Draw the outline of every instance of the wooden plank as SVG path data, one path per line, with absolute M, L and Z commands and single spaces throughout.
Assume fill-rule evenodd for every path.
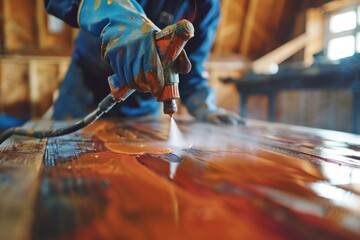
M 46 141 L 47 140 L 34 140 L 22 137 L 14 137 L 4 142 L 0 147 L 0 210 L 0 238 L 12 240 L 23 239 L 30 239 L 32 221 L 35 214 L 34 209 L 34 205 L 38 189 L 38 182 Z M 48 129 L 49 125 L 45 122 L 39 123 L 32 122 L 25 126 L 29 128 L 42 129 Z
M 184 138 L 177 147 L 169 144 L 169 120 L 165 118 L 161 120 L 142 119 L 127 121 L 99 121 L 80 132 L 59 138 L 50 139 L 45 149 L 43 172 L 39 175 L 44 143 L 24 138 L 9 141 L 1 146 L 0 165 L 0 193 L 6 192 L 0 200 L 0 239 L 51 239 L 76 238 L 112 239 L 116 238 L 133 239 L 137 238 L 166 239 L 172 238 L 191 239 L 261 239 L 271 237 L 275 239 L 290 239 L 295 236 L 301 239 L 357 239 L 360 235 L 360 213 L 358 206 L 360 199 L 356 177 L 360 172 L 360 165 L 356 159 L 360 155 L 359 136 L 350 134 L 278 124 L 271 124 L 249 120 L 246 126 L 237 127 L 202 124 L 179 118 L 177 122 Z M 30 155 L 40 157 L 32 159 Z
M 49 140 L 44 159 L 44 171 L 40 179 L 41 189 L 37 199 L 31 237 L 35 239 L 89 238 L 96 239 L 174 239 L 269 239 L 291 239 L 295 237 L 301 239 L 357 239 L 360 235 L 360 212 L 358 207 L 360 200 L 356 185 L 360 167 L 357 159 L 360 153 L 359 136 L 350 134 L 276 124 L 271 124 L 249 120 L 246 127 L 220 126 L 197 123 L 181 118 L 176 120 L 184 138 L 177 147 L 169 144 L 169 118 L 160 120 L 146 119 L 115 121 L 98 121 L 77 134 Z
M 238 71 L 240 72 L 248 70 L 251 66 L 251 62 L 245 59 L 240 55 L 234 55 L 236 54 L 221 56 L 219 56 L 215 54 L 211 54 L 205 63 L 205 68 L 211 71 L 214 70 L 220 70 L 218 71 L 228 70 L 232 72 L 234 71 Z
M 29 92 L 28 73 L 28 64 L 26 61 L 17 59 L 0 59 L 0 112 L 5 112 L 8 114 L 16 117 L 25 118 L 30 116 Z
M 64 23 L 63 21 L 52 16 L 46 13 L 44 6 L 43 0 L 36 0 L 37 25 L 38 33 L 38 44 L 40 49 L 52 49 L 60 51 L 72 48 L 72 42 L 73 38 L 72 33 L 72 28 Z
M 4 39 L 5 49 L 10 51 L 14 50 L 31 49 L 35 48 L 37 46 L 36 27 L 34 23 L 36 19 L 35 12 L 35 0 L 19 0 L 15 1 L 9 0 L 4 0 L 2 1 L 4 12 Z

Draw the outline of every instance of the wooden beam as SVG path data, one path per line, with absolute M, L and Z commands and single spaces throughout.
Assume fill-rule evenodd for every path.
M 269 67 L 273 64 L 278 64 L 284 61 L 305 47 L 307 42 L 307 34 L 303 34 L 299 36 L 283 45 L 269 53 L 253 62 L 253 70 L 257 73 L 268 73 L 269 71 Z
M 314 61 L 313 56 L 314 54 L 319 52 L 324 49 L 324 14 L 321 9 L 317 8 L 313 8 L 306 11 L 306 33 L 308 37 L 308 43 L 306 44 L 304 58 L 305 63 L 310 64 Z
M 34 205 L 39 187 L 38 181 L 42 164 L 43 156 L 46 144 L 46 139 L 40 140 L 35 138 L 35 140 L 23 137 L 12 137 L 4 142 L 0 147 L 1 154 L 0 157 L 0 193 L 1 191 L 0 205 L 1 209 L 0 214 L 0 238 L 12 240 L 19 239 L 30 239 L 31 234 L 32 222 L 34 215 Z M 49 129 L 49 122 L 44 122 L 40 124 L 34 122 L 26 125 L 27 128 L 38 129 Z M 19 142 L 18 139 L 26 140 L 26 142 Z
M 234 55 L 219 56 L 215 55 L 211 55 L 207 61 L 205 62 L 205 66 L 208 70 L 215 71 L 224 71 L 228 70 L 233 71 L 237 71 L 235 70 L 242 71 L 246 70 L 251 66 L 251 62 L 246 60 L 242 56 L 232 54 Z

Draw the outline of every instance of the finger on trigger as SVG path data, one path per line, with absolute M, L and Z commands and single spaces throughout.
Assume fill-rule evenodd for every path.
M 185 74 L 189 72 L 190 72 L 192 65 L 191 67 L 191 63 L 188 57 L 187 56 L 186 52 L 183 49 L 181 52 L 174 62 L 174 71 L 177 73 Z

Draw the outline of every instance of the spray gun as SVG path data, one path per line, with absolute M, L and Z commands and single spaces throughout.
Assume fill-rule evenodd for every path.
M 190 38 L 194 36 L 194 30 L 193 26 L 188 20 L 182 20 L 177 23 L 169 26 L 157 33 L 155 37 L 159 50 L 160 57 L 162 64 L 164 72 L 164 88 L 161 96 L 157 98 L 157 101 L 163 102 L 163 112 L 171 117 L 178 110 L 177 108 L 176 99 L 180 98 L 178 89 L 179 77 L 178 73 L 174 73 L 174 68 L 175 60 L 179 55 L 183 49 L 185 45 Z
M 179 74 L 175 72 L 175 68 L 176 60 L 179 56 L 188 40 L 194 36 L 194 30 L 193 26 L 189 21 L 185 20 L 180 20 L 180 21 L 163 29 L 163 30 L 155 34 L 155 38 L 156 44 L 158 48 L 158 52 L 160 56 L 164 77 L 164 87 L 160 96 L 157 97 L 156 100 L 163 103 L 163 113 L 171 116 L 178 111 L 176 100 L 180 98 L 179 93 L 178 87 L 179 79 Z M 132 94 L 135 90 L 124 87 L 119 90 L 118 89 L 115 97 L 123 101 Z
M 179 74 L 173 69 L 176 69 L 176 63 L 175 59 L 179 56 L 188 40 L 194 35 L 194 29 L 191 23 L 186 20 L 180 20 L 180 21 L 163 29 L 155 35 L 156 44 L 157 44 L 164 73 L 164 87 L 162 93 L 156 100 L 163 102 L 163 112 L 171 116 L 178 111 L 176 101 L 179 97 L 178 82 L 179 84 Z M 97 108 L 83 119 L 68 127 L 46 131 L 36 131 L 19 127 L 7 129 L 0 136 L 0 144 L 12 135 L 18 135 L 39 138 L 47 138 L 65 135 L 76 131 L 92 123 L 109 111 L 118 103 L 126 100 L 135 90 L 124 87 L 116 94 L 116 99 L 113 94 L 110 94 L 99 103 Z

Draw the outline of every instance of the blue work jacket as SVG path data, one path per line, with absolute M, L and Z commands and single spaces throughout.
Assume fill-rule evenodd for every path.
M 187 75 L 180 75 L 179 89 L 182 103 L 186 105 L 191 113 L 193 105 L 186 100 L 200 89 L 209 88 L 204 67 L 204 63 L 209 54 L 218 24 L 220 12 L 220 5 L 219 0 L 184 0 L 180 1 L 170 0 L 137 0 L 144 10 L 146 14 L 160 29 L 176 22 L 181 19 L 187 19 L 193 23 L 195 30 L 195 37 L 189 41 L 185 48 L 192 65 L 192 69 Z M 82 117 L 99 102 L 110 92 L 107 82 L 107 77 L 113 74 L 112 70 L 102 61 L 100 53 L 101 40 L 97 39 L 85 32 L 80 30 L 79 34 L 76 40 L 73 54 L 71 64 L 60 89 L 60 94 L 55 106 L 54 119 L 60 119 L 71 117 Z M 151 94 L 147 93 L 141 93 L 137 91 L 123 103 L 117 105 L 115 111 L 121 115 L 131 117 L 145 115 L 157 112 L 159 108 L 159 104 Z M 45 5 L 48 12 L 62 19 L 71 26 L 78 27 L 77 16 L 80 0 L 45 0 Z

